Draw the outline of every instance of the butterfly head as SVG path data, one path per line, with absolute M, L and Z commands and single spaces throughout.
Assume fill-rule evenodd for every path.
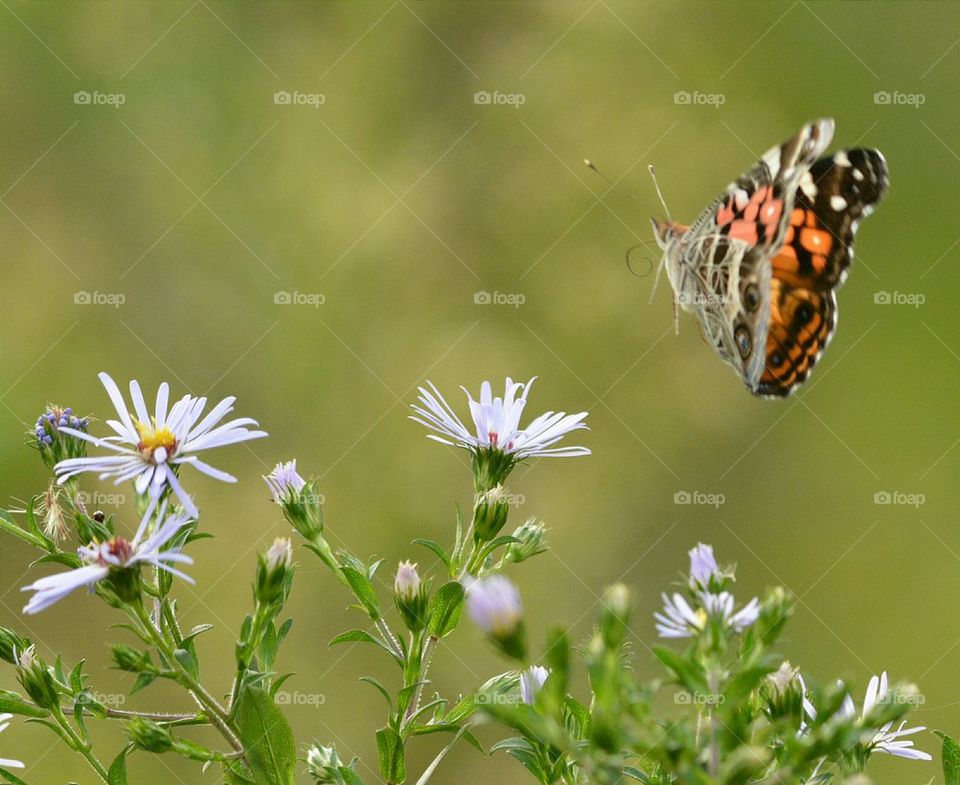
M 660 220 L 652 218 L 653 229 L 655 238 L 660 248 L 666 251 L 687 231 L 688 227 L 671 220 Z

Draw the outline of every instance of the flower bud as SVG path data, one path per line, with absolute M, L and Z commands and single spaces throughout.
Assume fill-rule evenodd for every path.
M 543 524 L 534 518 L 530 518 L 514 531 L 513 536 L 519 541 L 508 544 L 505 555 L 507 561 L 518 563 L 533 557 L 547 550 L 545 534 L 546 530 Z
M 689 551 L 690 565 L 690 577 L 689 584 L 692 590 L 704 590 L 722 588 L 720 584 L 726 576 L 719 568 L 714 555 L 712 546 L 703 543 L 699 544 Z
M 427 613 L 429 598 L 429 587 L 422 583 L 415 564 L 408 561 L 399 563 L 394 583 L 395 602 L 403 620 L 408 629 L 413 632 L 417 632 L 425 627 L 427 620 Z
M 509 507 L 506 497 L 506 490 L 502 485 L 498 485 L 483 493 L 478 494 L 474 509 L 474 538 L 477 543 L 486 542 L 495 538 L 505 524 L 509 513 Z
M 331 783 L 341 782 L 339 771 L 341 764 L 334 745 L 328 747 L 315 743 L 308 748 L 306 757 L 308 772 L 317 785 L 327 785 Z
M 135 673 L 147 672 L 155 670 L 151 663 L 149 653 L 138 650 L 126 644 L 117 644 L 112 646 L 112 656 L 117 668 L 124 671 Z
M 268 604 L 284 600 L 289 590 L 293 575 L 292 562 L 292 546 L 289 538 L 277 538 L 267 551 L 259 556 L 258 563 L 256 585 L 256 597 L 259 602 Z
M 536 696 L 546 681 L 550 673 L 549 669 L 542 666 L 531 666 L 521 673 L 519 685 L 522 701 L 530 706 L 534 703 Z
M 55 682 L 52 675 L 43 661 L 36 653 L 34 645 L 30 645 L 22 652 L 18 652 L 17 661 L 18 678 L 25 691 L 38 706 L 50 710 L 59 707 L 60 701 Z
M 29 640 L 20 636 L 11 629 L 4 627 L 0 627 L 0 659 L 12 664 L 17 664 L 17 652 L 24 652 L 32 644 Z
M 127 731 L 133 744 L 142 749 L 154 753 L 164 753 L 170 751 L 174 746 L 174 740 L 169 730 L 156 722 L 144 718 L 138 717 L 127 723 Z
M 41 515 L 43 532 L 50 540 L 59 545 L 67 536 L 69 532 L 65 510 L 61 503 L 61 498 L 62 489 L 55 481 L 51 481 L 46 492 L 40 497 L 37 506 L 37 512 Z
M 631 606 L 629 592 L 625 584 L 619 583 L 608 588 L 603 597 L 600 623 L 600 627 L 606 646 L 610 649 L 620 648 L 627 636 Z
M 70 458 L 84 457 L 86 453 L 86 442 L 69 433 L 61 432 L 61 428 L 68 427 L 78 431 L 86 432 L 89 423 L 88 418 L 80 418 L 74 415 L 71 407 L 63 408 L 50 404 L 38 418 L 31 434 L 30 443 L 38 449 L 45 464 L 51 469 L 60 461 Z
M 495 575 L 473 582 L 467 590 L 467 609 L 475 624 L 494 641 L 506 655 L 523 661 L 526 653 L 525 635 L 520 598 L 515 586 L 505 576 Z
M 264 477 L 273 497 L 274 502 L 281 507 L 288 522 L 306 539 L 311 540 L 322 534 L 324 528 L 322 509 L 323 496 L 317 492 L 315 481 L 306 482 L 296 471 L 296 459 L 285 463 L 279 463 L 270 474 Z

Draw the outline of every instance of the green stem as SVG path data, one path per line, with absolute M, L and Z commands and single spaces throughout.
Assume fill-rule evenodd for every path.
M 174 649 L 153 623 L 142 603 L 138 602 L 135 607 L 137 618 L 151 636 L 155 645 L 177 672 L 179 682 L 187 689 L 204 712 L 209 720 L 220 732 L 236 751 L 243 752 L 243 747 L 229 723 L 226 711 L 219 704 L 216 700 L 180 663 L 174 654 Z
M 59 707 L 56 707 L 51 713 L 62 730 L 64 739 L 70 747 L 81 754 L 104 782 L 108 782 L 108 772 L 92 751 L 90 743 L 79 736 L 66 719 Z
M 406 713 L 405 722 L 409 720 L 418 710 L 422 693 L 423 683 L 427 677 L 433 653 L 435 649 L 438 639 L 432 635 L 428 635 L 424 641 L 420 661 L 419 669 L 416 680 L 417 685 Z

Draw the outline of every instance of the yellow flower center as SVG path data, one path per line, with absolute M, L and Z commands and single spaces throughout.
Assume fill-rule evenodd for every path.
M 159 448 L 164 448 L 168 456 L 176 451 L 177 439 L 167 426 L 157 429 L 155 420 L 152 421 L 152 426 L 133 419 L 139 436 L 138 449 L 146 460 L 152 459 L 155 451 Z

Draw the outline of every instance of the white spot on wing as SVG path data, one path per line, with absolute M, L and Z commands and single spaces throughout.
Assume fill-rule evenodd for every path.
M 847 202 L 842 196 L 838 195 L 834 195 L 830 197 L 830 206 L 836 211 L 840 211 L 844 210 L 847 206 Z
M 833 162 L 838 166 L 845 167 L 850 167 L 851 163 L 845 151 L 839 151 L 834 154 L 833 158 Z
M 852 175 L 855 180 L 859 181 L 863 181 L 865 176 L 861 170 L 855 167 L 852 171 Z
M 809 171 L 806 171 L 799 181 L 799 187 L 807 198 L 807 199 L 812 201 L 816 196 L 817 192 L 817 188 Z

